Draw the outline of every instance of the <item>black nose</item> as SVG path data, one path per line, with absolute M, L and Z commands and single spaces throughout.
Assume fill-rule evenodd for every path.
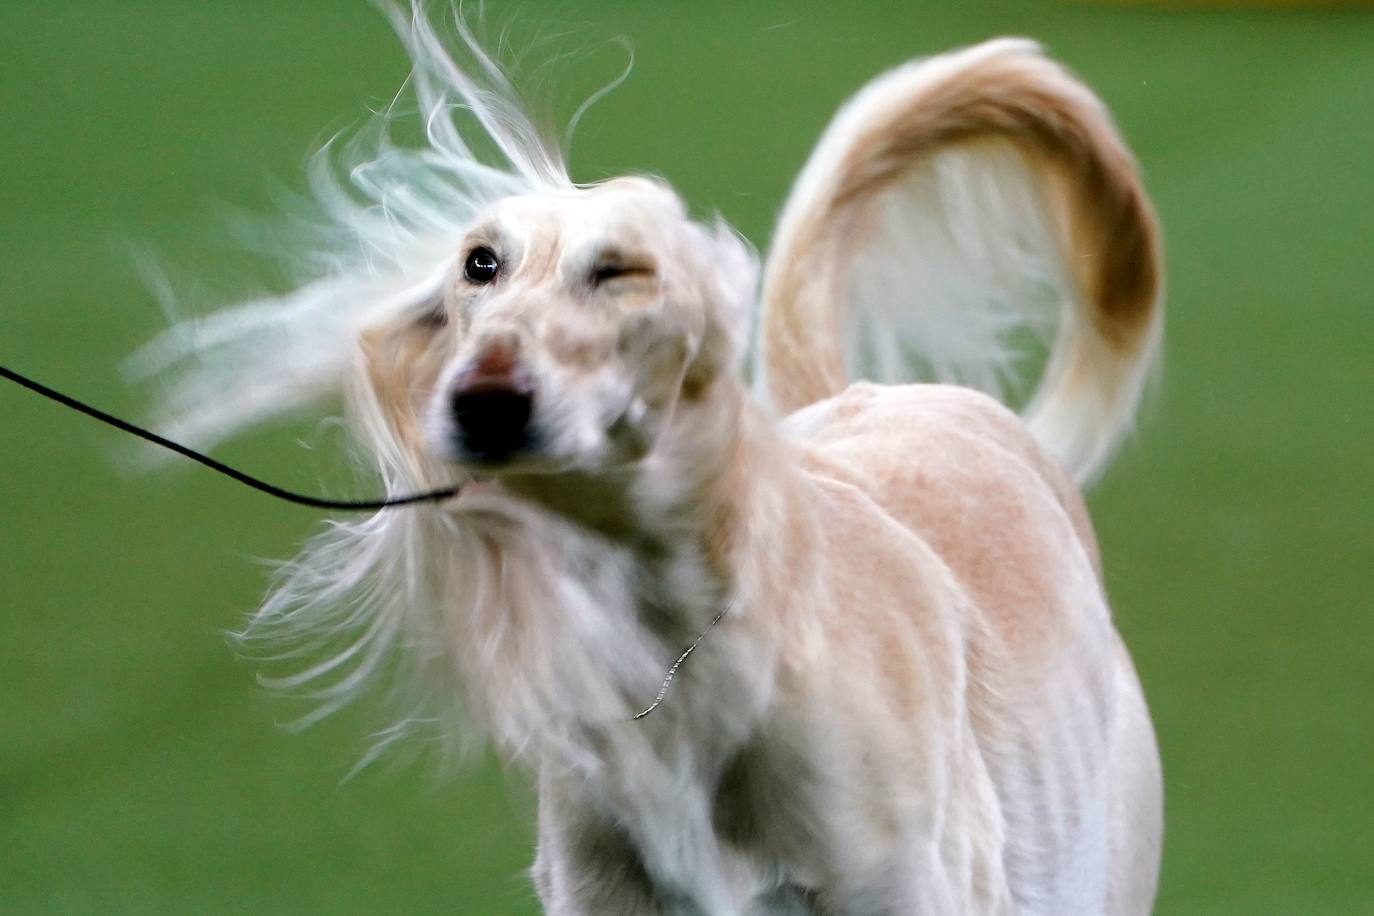
M 523 386 L 489 382 L 469 386 L 454 393 L 451 403 L 452 414 L 456 424 L 460 443 L 464 451 L 483 461 L 501 461 L 529 444 L 533 394 Z

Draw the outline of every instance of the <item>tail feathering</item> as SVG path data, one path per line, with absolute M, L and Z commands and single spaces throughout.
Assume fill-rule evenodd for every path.
M 1022 415 L 1033 432 L 1084 484 L 1098 475 L 1129 428 L 1158 348 L 1162 327 L 1160 246 L 1156 221 L 1133 160 L 1102 104 L 1089 90 L 1026 39 L 1000 39 L 898 68 L 876 79 L 838 112 L 803 169 L 784 208 L 765 270 L 761 372 L 764 389 L 780 412 L 790 412 L 840 392 L 854 376 L 897 382 L 915 366 L 925 380 L 971 385 L 1003 398 L 1016 375 L 1019 342 L 1029 333 L 1050 343 L 1048 364 Z

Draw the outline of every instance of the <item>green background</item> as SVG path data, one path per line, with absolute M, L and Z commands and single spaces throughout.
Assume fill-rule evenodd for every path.
M 1118 620 L 1136 657 L 1162 740 L 1169 806 L 1160 913 L 1374 913 L 1374 533 L 1374 314 L 1374 15 L 1368 12 L 1189 11 L 1029 2 L 696 2 L 489 5 L 489 14 L 555 32 L 570 24 L 589 55 L 553 93 L 567 104 L 615 73 L 623 60 L 603 39 L 626 34 L 638 53 L 633 77 L 582 122 L 573 157 L 576 177 L 589 181 L 631 168 L 668 176 L 702 212 L 719 209 L 762 247 L 788 184 L 836 104 L 877 72 L 909 57 L 1008 32 L 1038 37 L 1104 95 L 1138 154 L 1165 224 L 1170 266 L 1166 368 L 1134 440 L 1092 497 Z M 278 504 L 195 469 L 131 475 L 117 436 L 13 388 L 0 389 L 0 912 L 369 912 L 532 913 L 536 906 L 522 872 L 531 856 L 531 791 L 491 762 L 446 774 L 425 763 L 375 768 L 344 782 L 375 720 L 353 711 L 297 736 L 276 727 L 302 710 L 255 687 L 253 665 L 236 657 L 222 637 L 256 604 L 267 570 L 253 558 L 283 558 L 320 523 L 314 512 Z M 408 67 L 384 23 L 364 2 L 1 1 L 0 14 L 0 361 L 130 416 L 145 410 L 150 394 L 123 381 L 118 363 L 164 321 L 132 264 L 140 249 L 161 253 L 205 296 L 282 282 L 225 243 L 226 209 L 271 210 L 273 182 L 297 188 L 307 152 L 390 97 Z M 218 453 L 300 489 L 350 489 L 328 435 L 309 424 L 257 434 Z

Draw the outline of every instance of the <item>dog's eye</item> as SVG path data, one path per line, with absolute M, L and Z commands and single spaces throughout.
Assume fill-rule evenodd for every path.
M 490 283 L 495 279 L 499 271 L 500 263 L 494 251 L 486 246 L 479 246 L 471 251 L 467 256 L 464 267 L 464 278 L 472 283 L 482 285 Z
M 647 265 L 633 262 L 607 261 L 596 265 L 593 269 L 590 280 L 593 286 L 599 286 L 612 281 L 622 279 L 651 279 L 654 275 L 653 269 Z

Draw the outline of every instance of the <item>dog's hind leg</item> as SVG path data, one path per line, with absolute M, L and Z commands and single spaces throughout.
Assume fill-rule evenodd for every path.
M 1162 778 L 1156 739 L 1138 679 L 1123 645 L 1118 640 L 1117 647 L 1122 660 L 1118 670 L 1117 724 L 1112 735 L 1109 756 L 1111 795 L 1109 799 L 1109 870 L 1106 912 L 1115 916 L 1139 916 L 1150 913 L 1155 896 L 1160 864 L 1163 827 Z

